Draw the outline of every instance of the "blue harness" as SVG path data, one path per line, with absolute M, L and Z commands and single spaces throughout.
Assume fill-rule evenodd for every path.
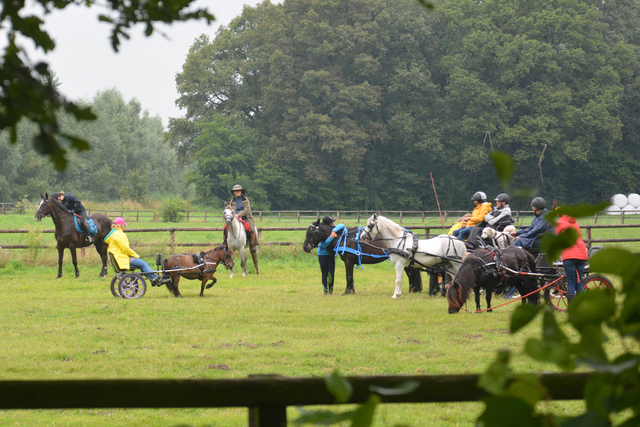
M 389 258 L 389 256 L 383 248 L 384 255 L 379 255 L 369 254 L 363 251 L 361 247 L 359 236 L 364 227 L 359 226 L 356 236 L 353 241 L 357 243 L 357 250 L 346 246 L 347 241 L 348 231 L 346 227 L 344 228 L 343 232 L 339 237 L 334 249 L 335 257 L 339 254 L 343 255 L 346 252 L 356 255 L 358 258 L 358 264 L 361 269 L 363 269 L 362 262 L 362 255 L 368 256 L 374 258 Z
M 86 219 L 86 220 L 91 236 L 95 236 L 97 233 L 97 227 L 92 219 L 88 218 L 90 219 Z M 74 223 L 76 231 L 81 234 L 85 234 L 83 230 L 81 228 L 78 222 L 77 216 L 74 215 Z

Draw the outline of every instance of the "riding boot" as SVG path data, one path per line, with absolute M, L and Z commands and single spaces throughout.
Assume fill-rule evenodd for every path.
M 88 224 L 87 224 L 86 220 L 82 220 L 82 227 L 81 227 L 86 235 L 86 240 L 91 243 L 95 242 L 91 235 Z
M 250 232 L 247 233 L 249 233 L 248 237 L 250 240 L 250 253 L 252 253 L 252 254 L 257 252 L 256 243 L 256 237 L 254 233 Z
M 576 295 L 577 294 L 566 294 L 567 300 L 567 305 L 570 305 L 574 299 Z
M 228 246 L 227 241 L 227 228 L 224 228 L 223 231 L 223 236 L 224 236 L 222 245 L 227 246 Z

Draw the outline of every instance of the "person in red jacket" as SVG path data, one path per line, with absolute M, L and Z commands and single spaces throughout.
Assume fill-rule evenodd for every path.
M 588 254 L 586 246 L 582 238 L 580 228 L 575 218 L 565 215 L 563 215 L 557 222 L 555 230 L 556 234 L 573 227 L 579 234 L 576 243 L 562 252 L 562 259 L 563 265 L 567 279 L 568 292 L 567 297 L 569 304 L 574 299 L 576 294 L 583 291 L 583 282 L 584 271 L 588 258 Z

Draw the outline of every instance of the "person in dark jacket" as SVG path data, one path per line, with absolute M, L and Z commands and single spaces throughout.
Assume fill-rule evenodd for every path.
M 85 209 L 80 200 L 71 193 L 64 193 L 64 191 L 58 192 L 58 199 L 68 211 L 79 216 L 78 221 L 79 225 L 85 234 L 88 241 L 93 243 L 93 239 L 90 232 L 89 227 L 86 221 L 88 218 L 88 214 Z
M 321 271 L 323 289 L 325 295 L 330 295 L 333 293 L 333 289 L 335 270 L 335 254 L 331 251 L 328 248 L 331 242 L 338 236 L 338 232 L 342 231 L 345 227 L 344 223 L 336 226 L 334 220 L 331 216 L 324 216 L 322 223 L 323 225 L 332 227 L 332 231 L 327 239 L 318 245 L 318 259 Z
M 540 240 L 541 236 L 548 232 L 553 233 L 554 227 L 550 226 L 544 217 L 548 211 L 546 208 L 546 201 L 541 197 L 536 197 L 531 201 L 531 206 L 535 216 L 530 226 L 521 228 L 515 232 L 510 233 L 516 238 L 512 245 L 513 246 L 518 246 L 530 251 L 533 249 L 535 251 L 539 251 L 540 245 Z

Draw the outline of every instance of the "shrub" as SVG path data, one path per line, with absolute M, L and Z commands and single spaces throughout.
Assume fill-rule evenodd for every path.
M 185 201 L 179 198 L 175 197 L 171 198 L 163 199 L 163 202 L 160 214 L 160 216 L 163 222 L 180 222 L 183 217 L 182 212 L 186 210 L 187 206 Z
M 27 195 L 24 195 L 22 199 L 14 205 L 14 210 L 16 214 L 24 214 L 27 210 L 31 208 L 31 204 L 29 200 Z

